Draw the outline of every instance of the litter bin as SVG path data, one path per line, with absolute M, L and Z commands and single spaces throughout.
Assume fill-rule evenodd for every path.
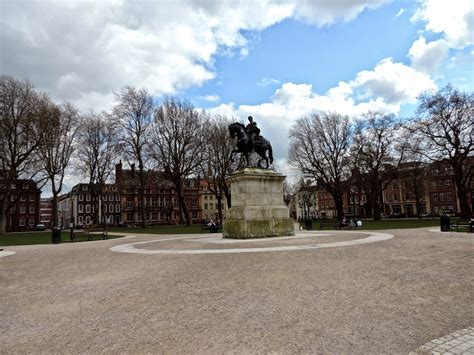
M 442 232 L 449 232 L 450 230 L 450 217 L 446 215 L 444 215 L 440 217 L 440 228 Z
M 53 228 L 52 229 L 52 243 L 55 244 L 59 244 L 61 241 L 61 228 L 55 227 Z
M 310 219 L 306 219 L 305 222 L 305 226 L 306 230 L 312 230 L 312 220 Z

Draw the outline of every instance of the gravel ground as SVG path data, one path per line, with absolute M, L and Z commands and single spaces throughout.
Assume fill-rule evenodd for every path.
M 198 255 L 153 255 L 114 253 L 108 248 L 120 244 L 171 237 L 142 235 L 132 239 L 89 242 L 69 244 L 24 246 L 5 248 L 18 253 L 0 259 L 0 353 L 95 353 L 99 352 L 150 353 L 349 353 L 408 353 L 431 340 L 474 325 L 474 236 L 463 233 L 432 233 L 425 229 L 383 231 L 395 235 L 391 240 L 355 246 L 282 252 Z M 203 243 L 204 248 L 223 248 L 222 244 Z M 155 247 L 177 247 L 179 240 L 174 244 L 156 243 Z M 268 241 L 261 245 L 272 246 L 283 241 Z M 199 243 L 186 242 L 186 248 L 197 247 Z M 361 237 L 347 232 L 347 240 Z M 235 242 L 230 248 L 243 247 Z

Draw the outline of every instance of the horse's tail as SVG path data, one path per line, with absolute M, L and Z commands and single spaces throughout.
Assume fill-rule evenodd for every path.
M 273 162 L 273 160 L 272 147 L 270 143 L 269 142 L 269 156 L 270 164 L 274 163 Z

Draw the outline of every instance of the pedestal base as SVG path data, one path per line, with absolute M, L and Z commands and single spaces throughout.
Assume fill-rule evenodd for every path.
M 262 238 L 294 235 L 294 223 L 292 219 L 289 218 L 285 219 L 270 219 L 248 220 L 226 220 L 223 235 L 224 238 L 239 239 L 243 239 Z
M 232 207 L 228 211 L 224 226 L 223 234 L 224 238 L 241 239 L 247 239 L 286 236 L 294 235 L 294 222 L 289 216 L 289 209 L 284 205 L 283 198 L 283 186 L 284 176 L 272 170 L 259 169 L 253 168 L 246 168 L 235 173 L 231 178 Z

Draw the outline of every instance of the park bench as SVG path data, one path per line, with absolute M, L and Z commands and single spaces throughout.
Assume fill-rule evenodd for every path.
M 101 236 L 102 240 L 107 240 L 108 238 L 108 231 L 105 230 L 101 228 L 97 228 L 85 227 L 84 230 L 84 235 L 88 236 L 87 237 L 88 241 L 92 241 L 94 235 L 98 235 Z
M 473 233 L 474 225 L 474 221 L 472 220 L 457 220 L 457 221 L 451 224 L 450 225 L 450 230 L 452 233 L 455 229 L 456 232 L 459 232 L 459 229 L 466 229 L 469 233 Z
M 207 232 L 211 233 L 216 232 L 222 232 L 222 225 L 218 224 L 214 227 L 214 229 L 206 223 L 202 224 L 201 225 L 201 233 Z
M 339 223 L 338 221 L 330 220 L 321 220 L 320 223 L 320 230 L 322 230 L 326 227 L 328 227 L 332 229 L 339 229 Z

